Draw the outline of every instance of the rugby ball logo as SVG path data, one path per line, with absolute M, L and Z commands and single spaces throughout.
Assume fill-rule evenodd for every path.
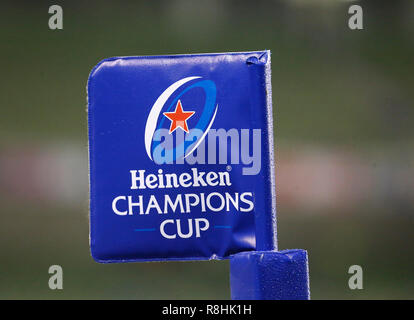
M 211 127 L 217 114 L 218 106 L 216 103 L 216 87 L 214 82 L 210 80 L 205 80 L 198 76 L 191 76 L 177 81 L 168 87 L 157 99 L 151 109 L 148 116 L 145 128 L 145 144 L 146 152 L 149 158 L 158 163 L 157 159 L 154 159 L 154 149 L 160 145 L 162 139 L 159 137 L 161 130 L 168 130 L 168 134 L 173 135 L 185 134 L 191 137 L 191 143 L 183 141 L 176 143 L 173 147 L 172 157 L 166 162 L 170 163 L 177 159 L 186 157 L 196 150 L 198 146 L 202 143 Z M 203 106 L 187 105 L 183 103 L 183 98 L 194 90 L 200 90 L 204 91 L 205 100 Z M 196 123 L 195 125 L 189 127 L 188 119 Z

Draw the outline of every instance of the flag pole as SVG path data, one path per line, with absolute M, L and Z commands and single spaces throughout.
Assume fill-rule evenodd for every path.
M 255 100 L 260 99 L 261 95 L 255 95 L 255 92 L 266 92 L 266 101 L 262 101 L 267 105 L 267 121 L 269 128 L 263 138 L 263 146 L 270 163 L 264 172 L 264 179 L 270 181 L 270 188 L 265 191 L 264 198 L 272 209 L 271 212 L 260 211 L 255 214 L 256 238 L 256 251 L 248 251 L 235 254 L 230 257 L 230 276 L 231 298 L 235 300 L 310 300 L 308 257 L 307 251 L 300 249 L 278 251 L 277 244 L 276 211 L 276 192 L 274 174 L 274 157 L 271 80 L 270 57 L 270 51 L 266 51 L 259 57 L 253 56 L 246 61 L 250 69 L 250 76 L 261 79 L 261 81 L 251 81 L 260 87 L 251 89 L 251 99 Z

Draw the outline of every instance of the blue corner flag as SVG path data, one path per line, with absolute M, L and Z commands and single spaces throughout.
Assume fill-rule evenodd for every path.
M 300 271 L 306 278 L 295 277 L 295 288 L 299 287 L 301 281 L 308 289 L 306 252 L 277 253 L 275 186 L 274 172 L 270 56 L 269 51 L 234 53 L 133 57 L 117 57 L 103 60 L 91 71 L 88 82 L 88 112 L 90 179 L 90 244 L 93 258 L 101 263 L 150 261 L 231 259 L 231 276 L 232 296 L 237 299 L 307 298 L 303 290 L 295 296 L 293 287 L 272 294 L 264 284 L 267 280 L 280 283 Z

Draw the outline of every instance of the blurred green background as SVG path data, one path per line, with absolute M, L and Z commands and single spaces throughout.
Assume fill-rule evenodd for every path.
M 279 249 L 304 248 L 309 250 L 312 299 L 414 298 L 414 67 L 414 1 L 360 1 L 308 0 L 264 1 L 172 0 L 168 1 L 1 1 L 0 11 L 0 299 L 111 299 L 226 299 L 230 298 L 228 261 L 125 264 L 100 265 L 94 262 L 89 254 L 86 83 L 90 69 L 103 58 L 115 56 L 238 51 L 272 49 L 272 73 L 276 151 L 277 157 L 278 227 Z M 348 28 L 348 9 L 351 4 L 360 4 L 364 11 L 364 30 L 352 31 Z M 48 288 L 48 267 L 54 264 L 62 265 L 64 275 L 64 289 L 53 291 Z M 348 267 L 354 264 L 362 265 L 364 272 L 364 290 L 348 289 Z M 50 30 L 48 9 L 53 3 L 63 7 L 63 30 Z

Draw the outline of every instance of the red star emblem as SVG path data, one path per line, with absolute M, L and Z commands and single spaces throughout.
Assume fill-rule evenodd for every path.
M 170 134 L 176 130 L 179 127 L 183 130 L 188 133 L 189 132 L 187 124 L 187 120 L 196 112 L 192 111 L 183 111 L 182 107 L 181 102 L 179 99 L 178 101 L 174 112 L 166 112 L 162 113 L 170 120 L 171 120 L 171 123 L 169 131 Z

